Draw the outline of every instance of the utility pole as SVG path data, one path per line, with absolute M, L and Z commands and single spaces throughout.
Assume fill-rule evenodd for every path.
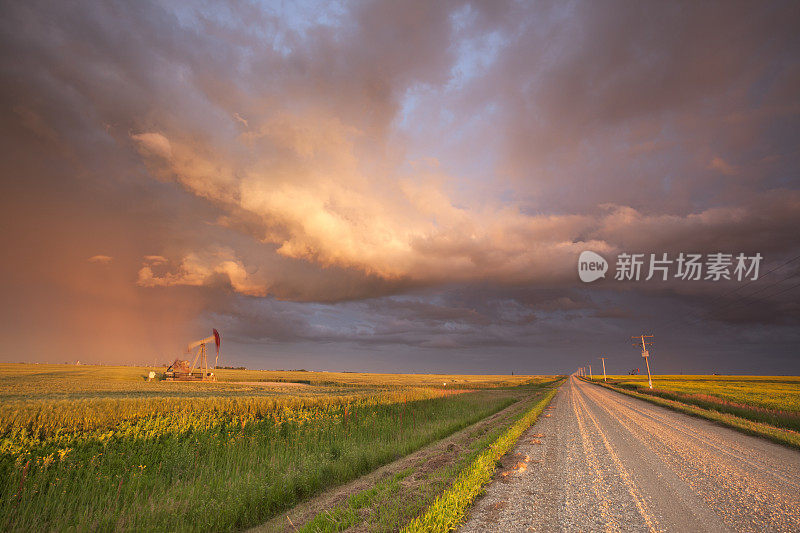
M 601 361 L 602 359 L 603 373 L 603 377 L 605 383 L 606 381 L 606 376 L 605 361 L 605 357 L 600 357 Z
M 654 335 L 645 335 L 643 334 L 639 336 L 634 336 L 630 338 L 640 340 L 641 344 L 642 353 L 642 357 L 645 358 L 648 374 L 649 389 L 652 389 L 652 380 L 649 365 L 649 351 L 647 350 L 647 346 L 652 346 L 653 342 L 646 342 L 645 339 L 654 337 Z M 632 344 L 635 346 L 639 346 L 640 345 L 639 341 Z
M 593 380 L 591 365 L 590 364 L 588 365 L 589 369 L 590 380 Z

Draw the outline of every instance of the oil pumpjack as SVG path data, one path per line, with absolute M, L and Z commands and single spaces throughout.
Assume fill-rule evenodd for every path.
M 206 345 L 214 342 L 216 349 L 216 357 L 214 367 L 215 370 L 218 364 L 221 341 L 221 336 L 217 330 L 213 328 L 213 335 L 206 338 L 189 343 L 186 349 L 187 360 L 176 359 L 167 369 L 165 373 L 165 380 L 172 381 L 217 381 L 214 372 L 209 371 Z M 194 358 L 190 366 L 189 361 L 194 353 Z M 201 364 L 197 367 L 198 359 Z

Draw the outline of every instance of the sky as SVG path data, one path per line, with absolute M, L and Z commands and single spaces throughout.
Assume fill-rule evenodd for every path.
M 630 336 L 653 333 L 650 362 L 655 373 L 799 374 L 800 370 L 800 175 L 800 5 L 796 2 L 469 1 L 249 2 L 31 2 L 0 2 L 0 126 L 2 161 L 1 361 L 161 364 L 180 356 L 186 344 L 217 328 L 223 336 L 221 364 L 267 369 L 516 374 L 566 373 L 604 357 L 610 374 L 644 366 Z M 587 283 L 578 278 L 578 257 L 591 250 L 608 262 L 606 277 Z M 616 279 L 621 254 L 644 254 L 641 279 Z M 680 254 L 699 254 L 704 270 L 699 280 L 676 276 Z M 724 254 L 728 279 L 706 279 L 713 254 Z M 734 271 L 740 257 L 761 257 L 758 276 Z M 651 256 L 669 261 L 668 272 L 646 279 Z

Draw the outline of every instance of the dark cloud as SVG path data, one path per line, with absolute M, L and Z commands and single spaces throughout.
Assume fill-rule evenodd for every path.
M 579 252 L 590 248 L 611 258 L 620 252 L 761 252 L 764 272 L 800 255 L 796 232 L 800 217 L 797 141 L 800 137 L 800 11 L 796 3 L 642 3 L 370 2 L 276 6 L 237 2 L 172 6 L 148 2 L 4 3 L 0 23 L 0 124 L 6 168 L 2 203 L 7 257 L 1 271 L 9 304 L 3 332 L 14 346 L 14 359 L 60 359 L 63 345 L 82 359 L 140 361 L 183 344 L 192 331 L 218 325 L 243 360 L 260 364 L 262 350 L 321 364 L 320 354 L 333 353 L 340 368 L 406 369 L 555 371 L 643 329 L 658 331 L 678 361 L 687 361 L 709 334 L 737 354 L 730 367 L 744 369 L 745 355 L 770 342 L 774 372 L 797 334 L 796 262 L 735 293 L 736 284 L 655 282 L 579 284 L 574 268 Z

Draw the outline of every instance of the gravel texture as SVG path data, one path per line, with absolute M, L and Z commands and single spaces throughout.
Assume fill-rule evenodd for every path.
M 800 531 L 800 452 L 598 387 L 571 377 L 558 393 L 543 417 L 522 436 L 515 449 L 505 456 L 494 480 L 477 502 L 460 532 L 566 531 Z

